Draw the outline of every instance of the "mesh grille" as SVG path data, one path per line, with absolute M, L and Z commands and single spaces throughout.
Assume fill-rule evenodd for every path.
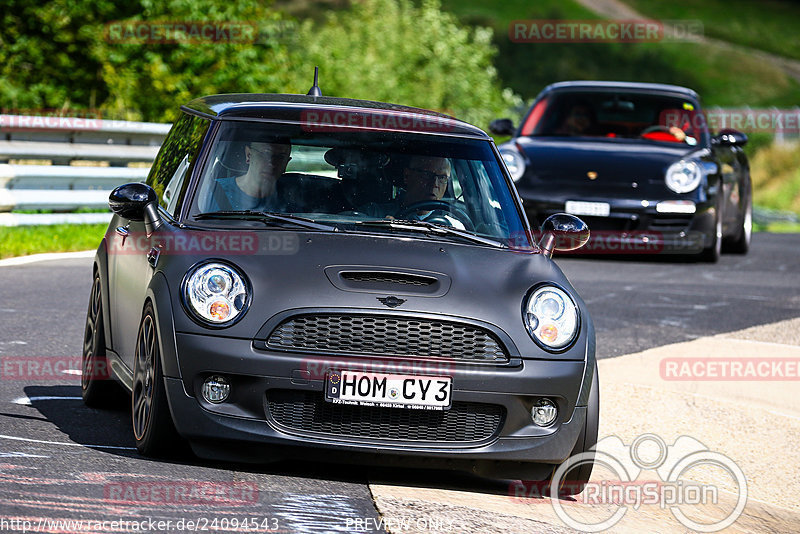
M 384 316 L 360 315 L 301 315 L 289 319 L 280 324 L 271 334 L 267 343 L 270 348 L 318 352 L 333 354 L 349 354 L 427 358 L 442 358 L 458 360 L 492 362 L 500 363 L 508 361 L 508 357 L 500 343 L 492 334 L 475 326 L 451 322 Z
M 344 279 L 352 282 L 371 283 L 387 283 L 422 287 L 432 285 L 437 281 L 434 278 L 397 273 L 379 272 L 344 272 L 339 275 Z
M 269 390 L 267 394 L 267 403 L 270 417 L 280 425 L 297 430 L 343 436 L 405 441 L 456 442 L 481 442 L 493 437 L 499 432 L 505 416 L 505 408 L 499 405 L 459 402 L 455 402 L 449 411 L 439 411 L 342 405 L 325 402 L 321 393 L 295 390 Z

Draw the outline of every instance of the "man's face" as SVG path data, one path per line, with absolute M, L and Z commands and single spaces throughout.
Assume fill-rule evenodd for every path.
M 565 122 L 568 129 L 573 132 L 578 133 L 586 131 L 591 125 L 591 111 L 586 106 L 578 105 L 572 108 Z
M 404 172 L 406 190 L 405 203 L 410 204 L 427 200 L 440 200 L 446 192 L 450 174 L 450 166 L 446 159 L 435 157 L 414 157 Z
M 253 142 L 245 147 L 245 154 L 250 166 L 259 174 L 276 178 L 283 174 L 290 159 L 291 146 L 287 144 L 277 143 L 267 143 Z

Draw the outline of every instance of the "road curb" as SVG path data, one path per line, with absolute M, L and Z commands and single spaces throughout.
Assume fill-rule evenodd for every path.
M 0 267 L 13 266 L 35 263 L 45 261 L 69 259 L 74 259 L 93 258 L 96 252 L 95 250 L 87 250 L 85 251 L 59 253 L 46 253 L 8 258 L 0 260 Z

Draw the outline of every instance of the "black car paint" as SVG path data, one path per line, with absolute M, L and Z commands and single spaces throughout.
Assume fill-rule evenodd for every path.
M 269 228 L 250 222 L 238 225 L 204 224 L 187 217 L 189 202 L 185 202 L 175 218 L 159 206 L 160 226 L 155 235 L 165 241 L 186 231 L 224 233 L 245 230 L 262 236 L 281 235 L 297 245 L 291 254 L 254 254 L 220 258 L 236 266 L 250 279 L 253 303 L 241 319 L 225 329 L 210 328 L 192 319 L 182 305 L 181 280 L 196 262 L 215 259 L 213 255 L 162 253 L 150 262 L 145 249 L 120 254 L 117 240 L 150 236 L 148 220 L 129 220 L 115 214 L 95 258 L 95 269 L 101 280 L 107 357 L 115 379 L 130 390 L 137 332 L 146 301 L 153 303 L 162 366 L 171 415 L 181 436 L 189 439 L 197 455 L 219 458 L 265 460 L 260 444 L 276 444 L 411 456 L 558 463 L 568 457 L 583 426 L 595 365 L 594 329 L 586 307 L 559 268 L 535 247 L 513 250 L 466 244 L 441 238 L 379 234 L 347 234 Z M 275 386 L 322 392 L 324 380 L 298 373 L 314 357 L 289 354 L 257 348 L 258 333 L 288 312 L 300 310 L 428 317 L 482 325 L 498 336 L 509 350 L 510 362 L 499 367 L 449 362 L 454 382 L 453 400 L 502 404 L 508 411 L 499 438 L 469 446 L 397 443 L 298 434 L 267 424 L 262 399 L 266 390 Z M 523 300 L 532 286 L 544 281 L 565 289 L 577 305 L 582 326 L 578 336 L 568 348 L 553 354 L 533 343 L 520 317 Z M 325 274 L 329 268 L 390 269 L 399 272 L 441 273 L 451 282 L 444 293 L 437 296 L 406 294 L 392 287 L 350 291 L 336 286 Z M 273 115 L 283 120 L 296 120 L 303 105 L 269 107 L 269 96 L 263 107 L 236 107 L 247 98 L 224 99 L 215 97 L 184 106 L 184 112 L 209 114 L 215 121 L 228 115 L 260 121 Z M 203 378 L 218 371 L 231 376 L 238 394 L 228 403 L 213 406 L 198 395 Z M 541 396 L 557 399 L 560 416 L 554 425 L 539 429 L 530 423 L 530 409 L 534 398 Z M 215 128 L 212 122 L 188 180 L 188 194 L 194 191 Z M 446 135 L 470 136 L 492 142 L 485 133 L 459 122 Z M 396 369 L 396 362 L 373 357 L 365 359 L 373 371 Z M 401 294 L 405 302 L 391 310 L 378 299 Z M 328 356 L 323 361 L 354 365 L 363 359 L 356 357 Z M 364 106 L 361 102 L 325 98 L 331 106 Z M 296 100 L 309 108 L 320 104 L 302 96 Z M 232 453 L 229 443 L 238 442 L 243 448 Z M 254 450 L 252 458 L 245 453 L 247 446 Z
M 639 232 L 658 231 L 658 220 L 670 218 L 658 216 L 654 205 L 661 200 L 690 200 L 696 203 L 697 211 L 694 215 L 685 217 L 688 231 L 699 232 L 705 236 L 705 247 L 711 242 L 717 209 L 721 210 L 723 238 L 736 237 L 750 193 L 749 165 L 742 147 L 724 135 L 713 137 L 701 136 L 697 146 L 657 141 L 588 137 L 530 137 L 521 135 L 521 129 L 537 104 L 553 94 L 569 92 L 622 92 L 678 97 L 690 103 L 695 110 L 702 110 L 699 96 L 692 90 L 672 85 L 616 82 L 561 82 L 546 87 L 537 97 L 510 141 L 499 148 L 513 144 L 525 157 L 526 171 L 516 184 L 531 222 L 540 224 L 549 215 L 562 211 L 567 200 L 607 202 L 611 205 L 611 216 L 602 218 L 586 217 L 590 229 Z M 667 187 L 664 178 L 668 167 L 679 160 L 692 158 L 706 163 L 709 171 L 700 186 L 690 193 L 678 194 Z M 597 178 L 591 179 L 586 175 L 594 171 Z

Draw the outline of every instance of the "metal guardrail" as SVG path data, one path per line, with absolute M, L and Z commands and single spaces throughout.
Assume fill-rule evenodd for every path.
M 111 213 L 71 213 L 81 209 L 107 209 L 108 195 L 115 186 L 128 182 L 145 180 L 150 169 L 144 167 L 128 167 L 128 163 L 149 163 L 153 161 L 171 125 L 167 124 L 69 117 L 18 115 L 0 115 L 0 226 L 71 223 L 108 222 Z M 9 164 L 9 160 L 46 160 L 52 164 Z M 71 165 L 76 160 L 94 162 L 95 166 Z M 18 213 L 18 211 L 46 210 L 54 213 Z

